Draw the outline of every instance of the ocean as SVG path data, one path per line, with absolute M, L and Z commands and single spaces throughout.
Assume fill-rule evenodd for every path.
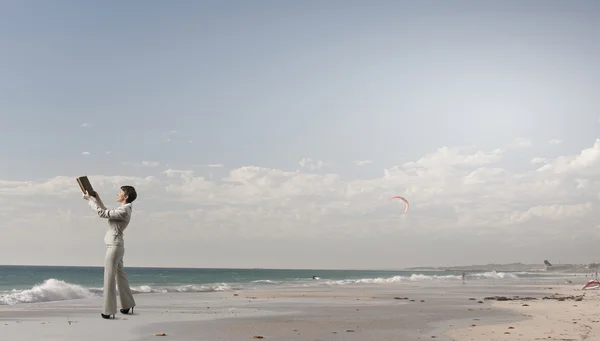
M 432 281 L 461 283 L 461 271 L 349 270 L 264 269 L 157 268 L 127 267 L 126 271 L 133 293 L 203 292 L 250 290 L 266 286 L 293 287 L 370 284 Z M 31 266 L 0 266 L 0 305 L 10 305 L 28 303 L 68 300 L 102 296 L 103 278 L 103 267 Z M 465 279 L 469 281 L 518 281 L 522 279 L 548 278 L 552 274 L 519 272 L 468 272 Z

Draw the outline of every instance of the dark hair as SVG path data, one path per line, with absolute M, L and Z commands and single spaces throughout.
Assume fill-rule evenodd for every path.
M 131 203 L 137 198 L 137 194 L 135 188 L 132 186 L 124 185 L 126 186 L 121 186 L 120 190 L 121 189 L 127 197 L 126 201 L 127 203 Z

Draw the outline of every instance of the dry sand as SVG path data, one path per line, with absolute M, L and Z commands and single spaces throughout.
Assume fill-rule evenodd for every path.
M 586 340 L 600 340 L 600 290 L 581 290 L 582 285 L 578 284 L 539 290 L 547 297 L 568 297 L 563 301 L 552 299 L 546 299 L 526 301 L 497 301 L 492 304 L 493 308 L 512 309 L 528 319 L 518 322 L 483 325 L 477 323 L 468 328 L 452 329 L 445 334 L 456 341 L 517 340 L 527 341 L 540 340 L 559 340 L 563 341 Z M 570 297 L 577 298 L 583 296 L 581 301 L 568 298 Z
M 535 340 L 539 338 L 550 340 L 579 340 L 586 334 L 591 341 L 597 331 L 593 331 L 599 301 L 597 292 L 586 292 L 584 301 L 528 301 L 529 307 L 523 307 L 521 302 L 493 302 L 482 299 L 487 296 L 504 295 L 534 296 L 541 297 L 558 291 L 580 294 L 579 285 L 555 287 L 551 291 L 539 283 L 524 284 L 523 282 L 501 283 L 474 281 L 463 285 L 455 283 L 383 284 L 359 286 L 342 286 L 307 288 L 283 288 L 211 293 L 151 294 L 136 295 L 137 306 L 134 315 L 118 314 L 115 320 L 105 320 L 100 317 L 101 298 L 7 306 L 0 306 L 0 341 L 57 340 L 65 341 L 146 340 L 255 340 L 253 336 L 261 336 L 266 340 L 355 341 L 382 340 L 512 340 Z

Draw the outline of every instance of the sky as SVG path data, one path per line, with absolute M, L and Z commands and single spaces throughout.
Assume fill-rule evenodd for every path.
M 138 192 L 131 222 L 125 233 L 125 266 L 312 268 L 354 268 L 371 269 L 497 263 L 587 263 L 600 261 L 597 251 L 600 240 L 600 42 L 600 3 L 593 1 L 459 1 L 433 2 L 411 1 L 107 1 L 7 1 L 0 4 L 0 239 L 0 264 L 103 265 L 106 222 L 89 209 L 74 178 L 86 174 L 109 207 L 115 207 L 114 198 L 121 185 L 134 185 Z M 409 200 L 411 209 L 405 215 L 400 201 L 388 200 L 398 194 Z

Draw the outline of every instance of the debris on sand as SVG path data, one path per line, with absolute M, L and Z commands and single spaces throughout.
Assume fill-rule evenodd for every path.
M 504 301 L 521 300 L 537 300 L 537 298 L 533 297 L 524 297 L 514 296 L 511 298 L 512 297 L 500 296 L 494 296 L 490 297 L 486 297 L 483 299 L 488 300 Z
M 553 295 L 542 298 L 545 300 L 548 299 L 552 299 L 560 301 L 571 300 L 578 301 L 582 301 L 584 296 L 585 295 L 575 296 L 571 295 L 569 296 L 565 296 L 558 294 L 553 294 Z

